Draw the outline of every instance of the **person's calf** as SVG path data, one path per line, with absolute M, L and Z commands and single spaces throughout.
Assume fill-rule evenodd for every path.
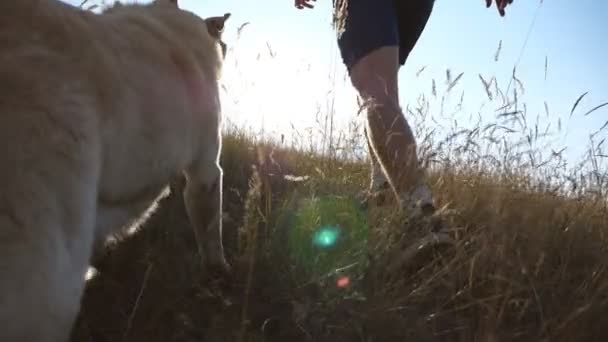
M 412 219 L 431 218 L 436 212 L 436 208 L 430 187 L 426 184 L 425 173 L 418 160 L 414 136 L 399 107 L 392 104 L 382 104 L 375 102 L 367 105 L 367 110 L 368 125 L 365 133 L 368 139 L 372 167 L 371 184 L 366 201 L 382 206 L 390 203 L 384 199 L 391 191 L 396 198 L 399 210 Z M 439 225 L 433 223 L 434 227 Z
M 381 165 L 385 175 L 395 192 L 399 195 L 411 192 L 420 182 L 423 174 L 418 163 L 415 138 L 410 127 L 404 117 L 399 106 L 389 101 L 381 102 L 376 100 L 366 102 L 367 124 L 366 129 L 371 152 L 377 161 Z

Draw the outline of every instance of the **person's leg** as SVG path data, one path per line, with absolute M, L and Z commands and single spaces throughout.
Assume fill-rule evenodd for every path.
M 381 165 L 387 177 L 403 206 L 418 205 L 427 207 L 433 204 L 429 191 L 421 191 L 423 172 L 419 166 L 414 135 L 403 114 L 399 105 L 397 77 L 399 66 L 399 46 L 386 46 L 377 49 L 363 57 L 352 67 L 350 75 L 352 83 L 365 103 L 365 111 L 367 115 L 367 133 L 373 154 Z M 418 198 L 411 198 L 415 191 Z M 422 203 L 411 203 L 420 200 Z
M 413 49 L 424 29 L 432 11 L 434 4 L 434 0 L 408 1 L 393 0 L 397 16 L 399 43 L 400 50 L 399 55 L 399 61 L 400 65 L 404 65 L 410 53 Z M 385 203 L 386 196 L 390 195 L 387 190 L 390 190 L 390 186 L 384 174 L 381 166 L 375 157 L 374 153 L 370 153 L 371 177 L 368 194 L 368 198 L 373 198 L 377 204 L 381 205 Z M 368 141 L 368 147 L 371 152 L 366 129 L 365 136 Z
M 377 158 L 376 157 L 369 139 L 366 127 L 364 129 L 364 134 L 369 153 L 370 169 L 370 183 L 364 199 L 364 204 L 367 205 L 371 199 L 375 204 L 381 206 L 386 204 L 388 200 L 387 196 L 391 196 L 391 187 Z
M 367 115 L 367 132 L 371 149 L 372 160 L 377 159 L 382 165 L 388 179 L 403 205 L 409 205 L 420 200 L 419 205 L 432 208 L 432 199 L 427 188 L 421 185 L 423 173 L 418 164 L 415 139 L 399 105 L 398 86 L 397 78 L 402 56 L 399 37 L 399 24 L 395 6 L 392 0 L 349 0 L 346 27 L 339 40 L 342 56 L 348 68 L 352 83 L 365 103 L 365 111 Z

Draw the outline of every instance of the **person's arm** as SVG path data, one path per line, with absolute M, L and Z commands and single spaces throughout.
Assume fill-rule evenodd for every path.
M 501 16 L 505 16 L 505 9 L 508 5 L 513 3 L 513 0 L 486 0 L 486 7 L 488 8 L 493 4 L 491 3 L 495 2 L 498 11 Z M 298 2 L 297 0 L 295 1 Z
M 315 6 L 310 3 L 315 1 L 317 0 L 295 0 L 295 7 L 299 9 L 310 8 L 315 8 L 313 7 Z

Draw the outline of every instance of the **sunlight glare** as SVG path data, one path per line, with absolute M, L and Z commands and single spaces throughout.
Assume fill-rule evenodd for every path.
M 353 88 L 346 83 L 341 67 L 333 76 L 326 62 L 309 58 L 305 53 L 297 49 L 277 48 L 276 51 L 271 47 L 264 46 L 239 50 L 237 59 L 234 53 L 228 57 L 226 64 L 234 66 L 225 69 L 222 82 L 227 89 L 222 94 L 222 103 L 230 120 L 272 133 L 289 131 L 295 129 L 302 133 L 306 128 L 316 126 L 318 117 L 333 113 L 337 121 L 352 120 L 357 112 L 356 98 Z M 337 112 L 332 108 L 341 108 Z

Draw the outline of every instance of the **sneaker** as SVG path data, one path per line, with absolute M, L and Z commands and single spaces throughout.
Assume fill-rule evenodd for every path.
M 388 204 L 392 196 L 394 196 L 390 185 L 383 173 L 380 167 L 377 163 L 372 163 L 371 170 L 370 185 L 368 189 L 359 195 L 361 208 L 366 210 L 370 205 L 379 206 L 383 206 Z
M 410 218 L 414 218 L 429 217 L 436 213 L 436 208 L 434 204 L 432 193 L 430 189 L 427 185 L 422 183 L 409 192 L 400 196 L 401 205 L 400 206 L 401 210 L 405 212 Z
M 370 205 L 377 206 L 383 206 L 387 205 L 390 200 L 391 196 L 394 196 L 390 186 L 388 182 L 384 182 L 379 186 L 375 187 L 371 187 L 367 190 L 363 192 L 359 195 L 361 209 L 367 209 Z
M 414 225 L 422 228 L 422 232 L 425 236 L 413 244 L 417 246 L 410 251 L 421 250 L 435 246 L 445 246 L 454 245 L 455 243 L 451 236 L 449 227 L 446 224 L 445 218 L 450 214 L 450 210 L 443 208 L 439 210 L 435 207 L 432 194 L 430 188 L 425 184 L 421 184 L 408 193 L 401 197 L 401 209 L 405 212 L 408 221 Z

